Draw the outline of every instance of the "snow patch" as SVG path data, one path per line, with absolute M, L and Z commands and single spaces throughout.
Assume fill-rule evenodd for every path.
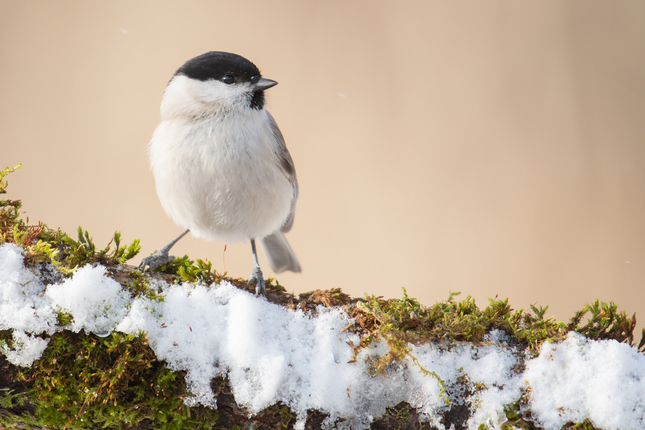
M 531 410 L 533 415 L 541 425 L 547 429 L 559 429 L 569 421 L 581 422 L 588 418 L 595 427 L 606 429 L 645 429 L 645 356 L 630 346 L 613 340 L 601 341 L 590 341 L 578 334 L 571 332 L 565 341 L 559 344 L 544 343 L 538 357 L 528 362 L 524 376 L 527 385 L 531 390 Z
M 19 330 L 13 332 L 13 343 L 12 348 L 9 348 L 7 344 L 3 342 L 0 343 L 0 351 L 6 355 L 8 361 L 14 365 L 23 366 L 31 366 L 42 354 L 50 340 L 48 339 L 42 339 L 25 333 Z
M 127 314 L 126 304 L 129 300 L 129 295 L 121 290 L 121 285 L 107 276 L 105 267 L 87 265 L 77 270 L 71 279 L 67 279 L 63 283 L 51 285 L 47 288 L 45 296 L 51 300 L 50 305 L 54 308 L 73 314 L 74 319 L 68 328 L 76 333 L 82 329 L 102 335 L 107 335 Z

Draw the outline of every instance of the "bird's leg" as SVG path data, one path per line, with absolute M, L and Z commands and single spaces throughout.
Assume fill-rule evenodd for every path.
M 252 272 L 247 285 L 251 285 L 254 281 L 256 286 L 256 291 L 255 295 L 258 296 L 261 294 L 266 296 L 266 288 L 265 283 L 262 272 L 259 265 L 256 248 L 255 239 L 251 239 L 251 243 L 253 255 L 254 265 Z
M 145 272 L 147 266 L 150 270 L 150 271 L 168 263 L 174 259 L 175 257 L 168 254 L 169 250 L 183 237 L 190 231 L 187 228 L 186 230 L 160 250 L 153 254 L 147 257 L 143 258 L 138 268 L 143 272 Z

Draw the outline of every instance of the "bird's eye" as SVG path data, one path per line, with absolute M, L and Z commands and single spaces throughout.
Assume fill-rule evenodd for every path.
M 259 81 L 260 77 L 259 75 L 255 75 L 251 77 L 251 83 L 255 84 L 256 83 Z
M 225 75 L 225 76 L 221 78 L 221 81 L 226 84 L 228 85 L 233 84 L 235 80 L 233 76 L 231 75 Z

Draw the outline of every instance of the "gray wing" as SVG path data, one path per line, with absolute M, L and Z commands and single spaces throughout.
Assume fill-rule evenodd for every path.
M 277 155 L 282 169 L 292 186 L 294 194 L 291 207 L 290 212 L 285 222 L 281 228 L 282 232 L 289 232 L 294 222 L 296 204 L 298 197 L 299 191 L 295 167 L 293 161 L 287 148 L 282 134 L 276 122 L 270 113 L 267 111 L 269 117 L 272 130 L 278 142 L 278 151 Z

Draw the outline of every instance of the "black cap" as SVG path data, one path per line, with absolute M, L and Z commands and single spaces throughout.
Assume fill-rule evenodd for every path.
M 184 75 L 192 79 L 203 81 L 211 79 L 218 80 L 222 79 L 225 75 L 231 75 L 235 78 L 235 82 L 251 82 L 253 77 L 256 82 L 261 76 L 259 69 L 250 61 L 239 55 L 231 53 L 216 51 L 211 51 L 189 60 L 176 71 L 174 75 Z

